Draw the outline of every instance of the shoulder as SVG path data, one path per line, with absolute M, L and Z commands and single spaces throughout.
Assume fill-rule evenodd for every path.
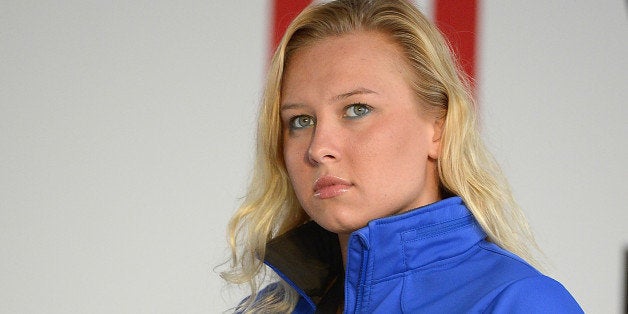
M 255 295 L 253 301 L 251 301 L 253 296 L 248 296 L 241 301 L 235 309 L 234 313 L 239 314 L 245 313 L 248 310 L 258 307 L 264 303 L 266 298 L 267 298 L 277 291 L 279 287 L 279 283 L 275 282 L 268 285 L 261 290 Z
M 571 295 L 560 283 L 553 279 L 543 275 L 538 275 L 517 280 L 506 286 L 494 299 L 487 309 L 488 313 L 583 313 L 583 311 L 575 300 Z
M 250 312 L 258 313 L 259 312 L 285 312 L 285 307 L 291 307 L 287 304 L 284 306 L 279 306 L 283 310 L 270 310 L 277 308 L 278 303 L 281 303 L 283 299 L 283 293 L 285 288 L 279 281 L 268 285 L 258 292 L 253 302 L 250 302 L 251 296 L 247 297 L 239 303 L 234 312 L 234 313 L 239 314 Z M 296 314 L 313 314 L 315 308 L 303 297 L 300 296 L 294 308 L 289 312 Z
M 495 290 L 490 294 L 494 296 L 488 305 L 487 312 L 492 313 L 582 313 L 582 310 L 576 301 L 563 285 L 551 278 L 546 276 L 517 256 L 492 243 L 484 242 L 479 245 L 489 257 L 485 258 L 493 261 L 489 263 L 487 281 L 495 280 Z

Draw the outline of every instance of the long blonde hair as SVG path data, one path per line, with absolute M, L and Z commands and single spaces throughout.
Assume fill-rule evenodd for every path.
M 330 36 L 340 36 L 360 31 L 378 32 L 386 35 L 401 48 L 414 76 L 410 83 L 416 93 L 427 105 L 422 109 L 444 119 L 440 157 L 437 161 L 442 192 L 460 196 L 486 233 L 489 240 L 534 264 L 530 248 L 536 247 L 523 214 L 513 198 L 509 186 L 497 164 L 485 148 L 478 131 L 476 107 L 471 96 L 468 81 L 453 58 L 450 48 L 439 31 L 407 0 L 339 0 L 309 6 L 291 23 L 275 52 L 270 66 L 258 121 L 256 160 L 253 175 L 246 198 L 229 223 L 228 236 L 232 252 L 230 270 L 221 274 L 229 282 L 239 284 L 248 283 L 252 293 L 250 298 L 240 306 L 240 310 L 249 311 L 290 312 L 297 301 L 299 296 L 282 281 L 272 292 L 256 298 L 264 272 L 263 261 L 266 243 L 271 239 L 308 220 L 293 191 L 285 166 L 283 156 L 280 115 L 279 111 L 283 73 L 295 51 Z

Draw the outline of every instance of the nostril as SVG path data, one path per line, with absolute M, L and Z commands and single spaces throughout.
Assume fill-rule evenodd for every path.
M 317 164 L 339 160 L 337 143 L 338 139 L 331 134 L 335 133 L 329 129 L 325 130 L 320 128 L 321 124 L 318 123 L 311 135 L 312 137 L 308 147 L 308 158 L 311 164 Z
M 337 156 L 333 153 L 329 152 L 323 152 L 319 151 L 318 153 L 310 151 L 307 155 L 307 159 L 310 163 L 315 164 L 323 163 L 327 161 L 337 160 Z

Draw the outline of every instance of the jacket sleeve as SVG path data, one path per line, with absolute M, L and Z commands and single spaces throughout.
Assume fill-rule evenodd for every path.
M 558 282 L 548 277 L 541 275 L 542 276 L 529 277 L 516 281 L 505 288 L 493 301 L 486 311 L 486 313 L 583 313 L 583 311 L 576 301 L 564 287 Z

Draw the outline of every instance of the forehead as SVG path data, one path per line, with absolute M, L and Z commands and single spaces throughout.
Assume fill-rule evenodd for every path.
M 288 61 L 284 74 L 282 88 L 282 95 L 289 96 L 297 92 L 302 93 L 304 88 L 314 88 L 319 87 L 332 94 L 337 90 L 346 90 L 365 85 L 377 85 L 373 87 L 384 88 L 389 79 L 406 80 L 409 76 L 408 66 L 403 56 L 402 50 L 386 35 L 378 32 L 361 32 L 348 33 L 341 36 L 330 36 L 295 50 Z

